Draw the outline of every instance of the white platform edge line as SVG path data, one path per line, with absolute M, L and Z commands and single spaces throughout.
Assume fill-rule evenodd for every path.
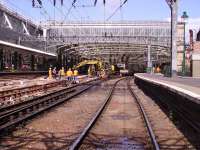
M 150 79 L 145 77 L 141 77 L 140 75 L 135 75 L 137 74 L 133 75 L 141 79 L 143 79 L 150 82 L 154 82 L 152 83 L 163 85 L 170 88 L 182 93 L 190 96 L 195 98 L 200 99 L 200 95 L 185 89 L 172 85 L 169 85 L 169 84 L 157 81 L 154 81 Z
M 7 42 L 0 40 L 0 44 L 13 47 L 16 48 L 25 50 L 38 53 L 47 55 L 56 57 L 56 55 L 51 53 L 45 52 L 44 52 L 41 50 L 36 49 L 27 47 L 20 45 L 15 44 L 8 42 Z

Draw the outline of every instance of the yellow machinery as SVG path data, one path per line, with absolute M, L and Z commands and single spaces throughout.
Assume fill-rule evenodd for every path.
M 86 73 L 90 76 L 105 76 L 106 74 L 106 70 L 105 65 L 102 61 L 98 60 L 85 60 L 81 62 L 76 66 L 75 67 L 74 69 L 78 69 L 80 73 L 81 72 L 83 73 L 87 74 Z
M 99 69 L 102 68 L 102 62 L 98 60 L 85 60 L 81 62 L 74 68 L 78 68 L 77 69 L 85 65 L 97 65 Z

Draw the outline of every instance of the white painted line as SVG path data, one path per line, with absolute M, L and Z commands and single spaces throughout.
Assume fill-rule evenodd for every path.
M 3 45 L 12 47 L 25 50 L 33 52 L 47 55 L 56 57 L 56 54 L 45 52 L 41 50 L 36 49 L 23 46 L 15 44 L 8 42 L 7 42 L 0 40 L 0 44 Z
M 143 80 L 145 80 L 156 84 L 165 86 L 170 88 L 174 90 L 190 96 L 192 97 L 200 100 L 200 95 L 193 92 L 179 87 L 165 83 L 158 81 L 153 80 L 138 74 L 133 75 Z

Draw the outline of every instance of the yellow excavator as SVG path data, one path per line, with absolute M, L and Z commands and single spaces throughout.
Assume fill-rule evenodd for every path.
M 97 60 L 85 60 L 81 62 L 76 66 L 73 68 L 78 70 L 80 74 L 88 74 L 89 77 L 95 76 L 99 76 L 104 77 L 106 76 L 106 67 L 105 63 L 101 62 L 103 61 Z

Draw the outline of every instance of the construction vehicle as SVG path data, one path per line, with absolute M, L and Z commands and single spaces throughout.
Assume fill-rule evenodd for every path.
M 107 64 L 104 63 L 100 60 L 85 60 L 81 62 L 76 66 L 75 65 L 74 69 L 77 69 L 80 74 L 88 74 L 89 77 L 96 76 L 106 77 L 109 73 L 108 73 L 111 69 L 109 68 Z

